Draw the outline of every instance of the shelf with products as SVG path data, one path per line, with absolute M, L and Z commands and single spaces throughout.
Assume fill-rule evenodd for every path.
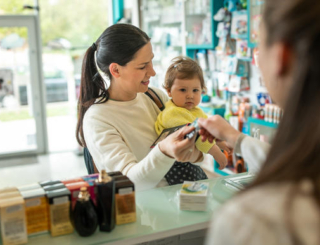
M 257 138 L 267 143 L 271 144 L 275 136 L 279 124 L 274 122 L 274 118 L 268 121 L 250 116 L 246 120 L 246 130 L 241 131 L 252 137 Z M 244 159 L 234 153 L 231 155 L 225 154 L 228 160 L 228 164 L 226 168 L 221 170 L 219 168 L 219 164 L 214 160 L 214 172 L 215 172 L 224 176 L 248 171 L 248 169 Z M 235 121 L 240 121 L 237 117 Z M 277 117 L 277 115 L 274 116 Z
M 183 54 L 185 49 L 185 45 L 183 41 L 183 19 L 182 15 L 183 7 L 183 0 L 177 0 L 159 1 L 155 0 L 140 0 L 140 28 L 148 34 L 151 39 L 151 43 L 153 48 L 154 56 L 153 64 L 156 71 L 156 76 L 150 79 L 151 86 L 159 87 L 161 88 L 163 83 L 166 70 L 172 58 Z
M 248 7 L 248 45 L 251 49 L 257 46 L 258 39 L 259 35 L 259 25 L 261 21 L 262 10 L 264 5 L 264 1 L 262 0 L 249 0 Z
M 203 0 L 199 1 L 191 0 L 187 0 L 184 5 L 185 13 L 184 12 L 186 39 L 186 55 L 191 58 L 195 59 L 197 51 L 203 49 L 213 49 L 217 46 L 218 40 L 215 34 L 217 27 L 217 23 L 215 23 L 213 19 L 213 15 L 223 6 L 223 0 Z

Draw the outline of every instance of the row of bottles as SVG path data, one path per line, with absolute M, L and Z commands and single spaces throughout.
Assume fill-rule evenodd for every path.
M 118 225 L 134 222 L 136 221 L 136 211 L 134 185 L 127 176 L 122 175 L 119 171 L 107 173 L 104 169 L 100 174 L 94 174 L 72 179 L 64 180 L 52 180 L 15 187 L 0 189 L 0 227 L 6 227 L 0 230 L 0 240 L 5 245 L 9 245 L 24 244 L 28 242 L 28 236 L 31 235 L 50 232 L 53 237 L 69 234 L 76 230 L 79 235 L 84 237 L 89 236 L 96 232 L 98 225 L 101 232 L 110 232 Z

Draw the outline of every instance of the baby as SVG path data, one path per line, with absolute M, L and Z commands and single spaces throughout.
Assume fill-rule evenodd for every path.
M 197 63 L 197 62 L 187 57 L 180 56 L 173 59 L 173 63 L 169 67 L 166 73 L 164 87 L 167 90 L 168 94 L 172 99 L 165 104 L 165 108 L 158 116 L 155 126 L 157 134 L 160 135 L 162 130 L 186 124 L 193 122 L 197 118 L 207 118 L 207 116 L 198 106 L 201 100 L 201 94 L 205 86 L 202 69 Z M 227 164 L 227 159 L 215 142 L 211 143 L 207 141 L 203 142 L 202 141 L 200 136 L 196 141 L 196 148 L 202 152 L 212 155 L 219 165 L 219 169 L 223 169 Z

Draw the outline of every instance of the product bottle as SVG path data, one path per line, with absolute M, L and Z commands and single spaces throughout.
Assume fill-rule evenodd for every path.
M 92 201 L 88 192 L 87 187 L 80 187 L 80 192 L 78 196 L 77 202 L 76 202 L 73 214 L 74 224 L 75 228 L 79 235 L 84 237 L 92 235 L 96 230 L 98 223 L 98 218 L 95 207 Z
M 108 232 L 114 229 L 115 225 L 115 183 L 114 179 L 107 174 L 105 170 L 102 170 L 99 175 L 99 177 L 96 182 L 97 194 L 97 211 L 100 231 L 108 231 Z

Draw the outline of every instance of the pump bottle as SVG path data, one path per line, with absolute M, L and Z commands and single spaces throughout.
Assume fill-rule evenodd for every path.
M 109 232 L 113 230 L 115 226 L 115 183 L 114 179 L 107 174 L 105 170 L 102 170 L 100 173 L 98 178 L 96 182 L 97 194 L 97 211 L 100 231 L 105 231 Z

